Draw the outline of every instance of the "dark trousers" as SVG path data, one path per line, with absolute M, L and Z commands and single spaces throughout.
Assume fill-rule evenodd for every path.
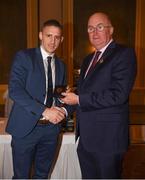
M 121 178 L 122 164 L 123 157 L 123 153 L 119 154 L 115 154 L 111 153 L 106 154 L 101 152 L 87 152 L 83 146 L 81 142 L 79 142 L 78 149 L 77 149 L 80 165 L 81 170 L 83 179 L 119 179 Z
M 33 163 L 34 163 L 33 170 L 34 171 L 33 178 L 36 179 L 47 179 L 51 166 L 52 163 L 54 158 L 57 145 L 59 131 L 59 127 L 56 125 L 37 125 L 32 132 L 28 135 L 22 138 L 20 138 L 12 137 L 12 148 L 13 162 L 14 174 L 13 179 L 29 179 L 30 177 L 30 172 L 32 164 Z

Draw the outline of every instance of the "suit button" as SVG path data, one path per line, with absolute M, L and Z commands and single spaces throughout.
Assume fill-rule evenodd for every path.
M 36 113 L 32 111 L 30 112 L 34 115 L 36 115 Z

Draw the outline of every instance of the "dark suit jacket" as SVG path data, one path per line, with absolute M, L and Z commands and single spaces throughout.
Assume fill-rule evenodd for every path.
M 28 49 L 20 51 L 16 54 L 12 67 L 10 78 L 9 87 L 9 93 L 11 98 L 14 102 L 10 116 L 8 122 L 6 129 L 6 131 L 14 136 L 19 137 L 23 137 L 32 131 L 34 127 L 35 127 L 37 122 L 40 118 L 45 108 L 44 102 L 46 91 L 46 81 L 43 62 L 42 56 L 39 48 L 34 48 L 32 49 Z M 55 56 L 55 72 L 56 70 L 55 79 L 55 85 L 58 86 L 62 85 L 66 85 L 66 72 L 64 63 L 59 59 Z
M 84 78 L 85 73 L 92 58 L 93 54 L 88 55 L 84 60 L 82 65 L 78 88 L 78 91 L 80 104 L 77 109 L 77 129 L 79 130 L 81 141 L 83 145 L 88 151 L 98 152 L 111 152 L 116 153 L 123 152 L 127 149 L 128 145 L 128 119 L 129 121 L 128 112 L 129 112 L 128 103 L 129 95 L 133 86 L 136 74 L 136 58 L 134 50 L 120 45 L 113 42 L 107 48 L 103 54 L 102 57 L 93 70 Z

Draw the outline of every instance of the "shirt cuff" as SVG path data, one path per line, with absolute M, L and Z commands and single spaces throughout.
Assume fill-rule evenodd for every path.
M 61 107 L 65 112 L 66 118 L 68 115 L 68 113 L 66 109 L 67 108 Z

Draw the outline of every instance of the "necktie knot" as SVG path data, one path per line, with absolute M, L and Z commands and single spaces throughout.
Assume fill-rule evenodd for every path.
M 51 62 L 52 57 L 50 56 L 48 56 L 47 59 L 48 64 L 52 63 Z
M 99 56 L 101 53 L 101 51 L 97 51 L 94 58 L 94 62 L 96 60 L 98 60 Z
M 94 57 L 93 62 L 91 68 L 95 68 L 94 67 L 97 63 L 99 59 L 99 55 L 101 54 L 101 51 L 97 51 Z
M 92 60 L 93 60 L 93 61 L 88 71 L 87 70 L 87 74 L 91 71 L 92 71 L 95 66 L 97 63 L 99 59 L 99 55 L 101 54 L 101 51 L 97 51 L 94 56 Z

